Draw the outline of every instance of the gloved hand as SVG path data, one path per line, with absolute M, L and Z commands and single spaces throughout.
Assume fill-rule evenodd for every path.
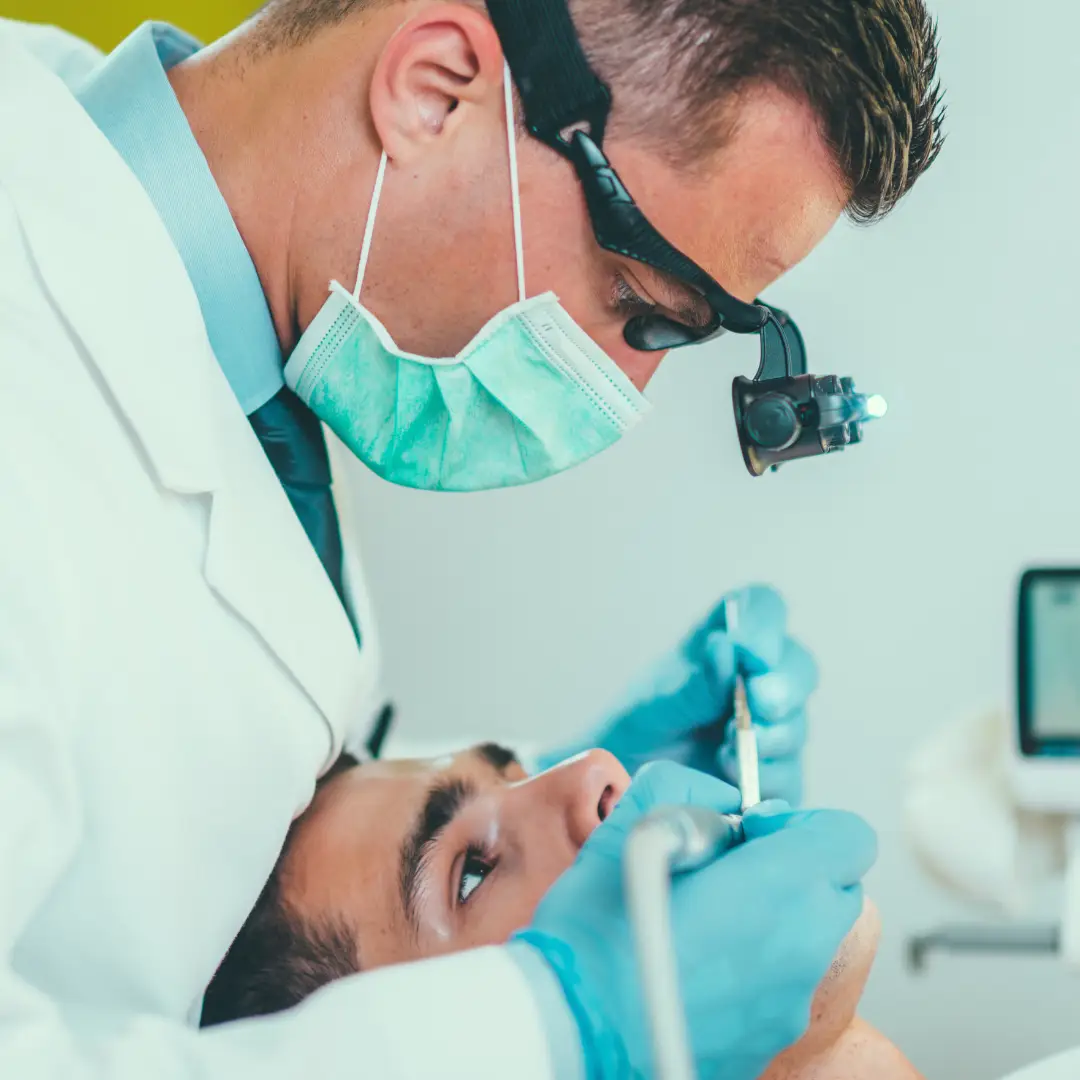
M 875 860 L 876 844 L 873 832 L 859 817 L 839 811 L 791 812 L 773 803 L 745 816 L 746 843 L 699 870 L 675 877 L 672 890 L 672 923 L 690 1039 L 700 1080 L 756 1080 L 771 1059 L 798 1039 L 808 1026 L 812 996 L 862 909 L 861 878 Z M 556 974 L 580 1030 L 589 1080 L 612 1080 L 655 1075 L 624 896 L 621 860 L 629 831 L 646 812 L 657 805 L 689 804 L 731 813 L 739 807 L 739 793 L 719 780 L 671 763 L 658 763 L 641 771 L 608 819 L 589 838 L 572 867 L 554 884 L 539 905 L 531 926 L 511 939 L 536 948 Z
M 801 753 L 806 739 L 806 701 L 817 685 L 817 668 L 812 656 L 786 633 L 786 607 L 780 595 L 768 586 L 752 586 L 731 593 L 738 606 L 738 628 L 728 632 L 724 601 L 628 695 L 625 704 L 584 741 L 542 756 L 539 764 L 545 768 L 579 751 L 600 746 L 614 754 L 632 776 L 646 761 L 671 759 L 737 783 L 734 743 L 733 698 L 736 663 L 746 678 L 748 702 L 757 733 L 762 797 L 797 804 L 802 798 Z

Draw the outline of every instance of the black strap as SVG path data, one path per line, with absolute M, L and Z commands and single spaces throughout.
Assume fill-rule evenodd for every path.
M 387 702 L 383 707 L 373 726 L 365 747 L 373 759 L 378 759 L 381 755 L 382 748 L 396 715 L 395 707 L 392 702 Z
M 487 0 L 487 7 L 523 104 L 526 127 L 536 137 L 563 154 L 567 144 L 561 137 L 562 131 L 587 122 L 591 137 L 600 146 L 611 105 L 610 91 L 593 71 L 583 52 L 565 0 Z

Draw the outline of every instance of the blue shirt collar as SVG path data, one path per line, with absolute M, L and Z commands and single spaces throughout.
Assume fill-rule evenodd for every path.
M 199 301 L 211 346 L 242 408 L 249 416 L 284 387 L 282 356 L 267 303 L 255 266 L 166 76 L 168 69 L 201 49 L 199 42 L 168 25 L 147 23 L 138 29 L 105 60 L 79 89 L 77 98 L 145 188 L 181 256 Z

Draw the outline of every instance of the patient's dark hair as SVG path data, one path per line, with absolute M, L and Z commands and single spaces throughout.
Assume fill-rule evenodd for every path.
M 290 907 L 283 896 L 282 878 L 296 822 L 288 833 L 281 855 L 252 910 L 206 990 L 200 1024 L 205 1027 L 239 1019 L 278 1012 L 295 1005 L 327 983 L 360 971 L 359 946 L 349 926 L 334 922 L 310 922 Z M 343 753 L 319 783 L 320 787 L 359 763 L 351 754 Z

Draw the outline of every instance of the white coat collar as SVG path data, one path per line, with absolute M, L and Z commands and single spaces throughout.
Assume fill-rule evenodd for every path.
M 198 302 L 180 258 L 144 190 L 61 81 L 4 31 L 0 38 L 0 181 L 14 205 L 45 294 L 97 369 L 162 486 L 180 494 L 213 493 L 205 575 L 219 596 L 255 629 L 315 701 L 334 734 L 330 758 L 336 753 L 362 690 L 360 657 L 349 620 L 211 351 Z
M 212 398 L 208 345 L 196 298 L 180 260 L 141 186 L 59 79 L 27 53 L 6 31 L 0 40 L 0 178 L 14 204 L 48 296 L 86 348 L 143 445 L 160 482 L 175 492 L 192 493 L 216 490 L 222 480 L 214 456 L 213 425 L 205 403 Z

